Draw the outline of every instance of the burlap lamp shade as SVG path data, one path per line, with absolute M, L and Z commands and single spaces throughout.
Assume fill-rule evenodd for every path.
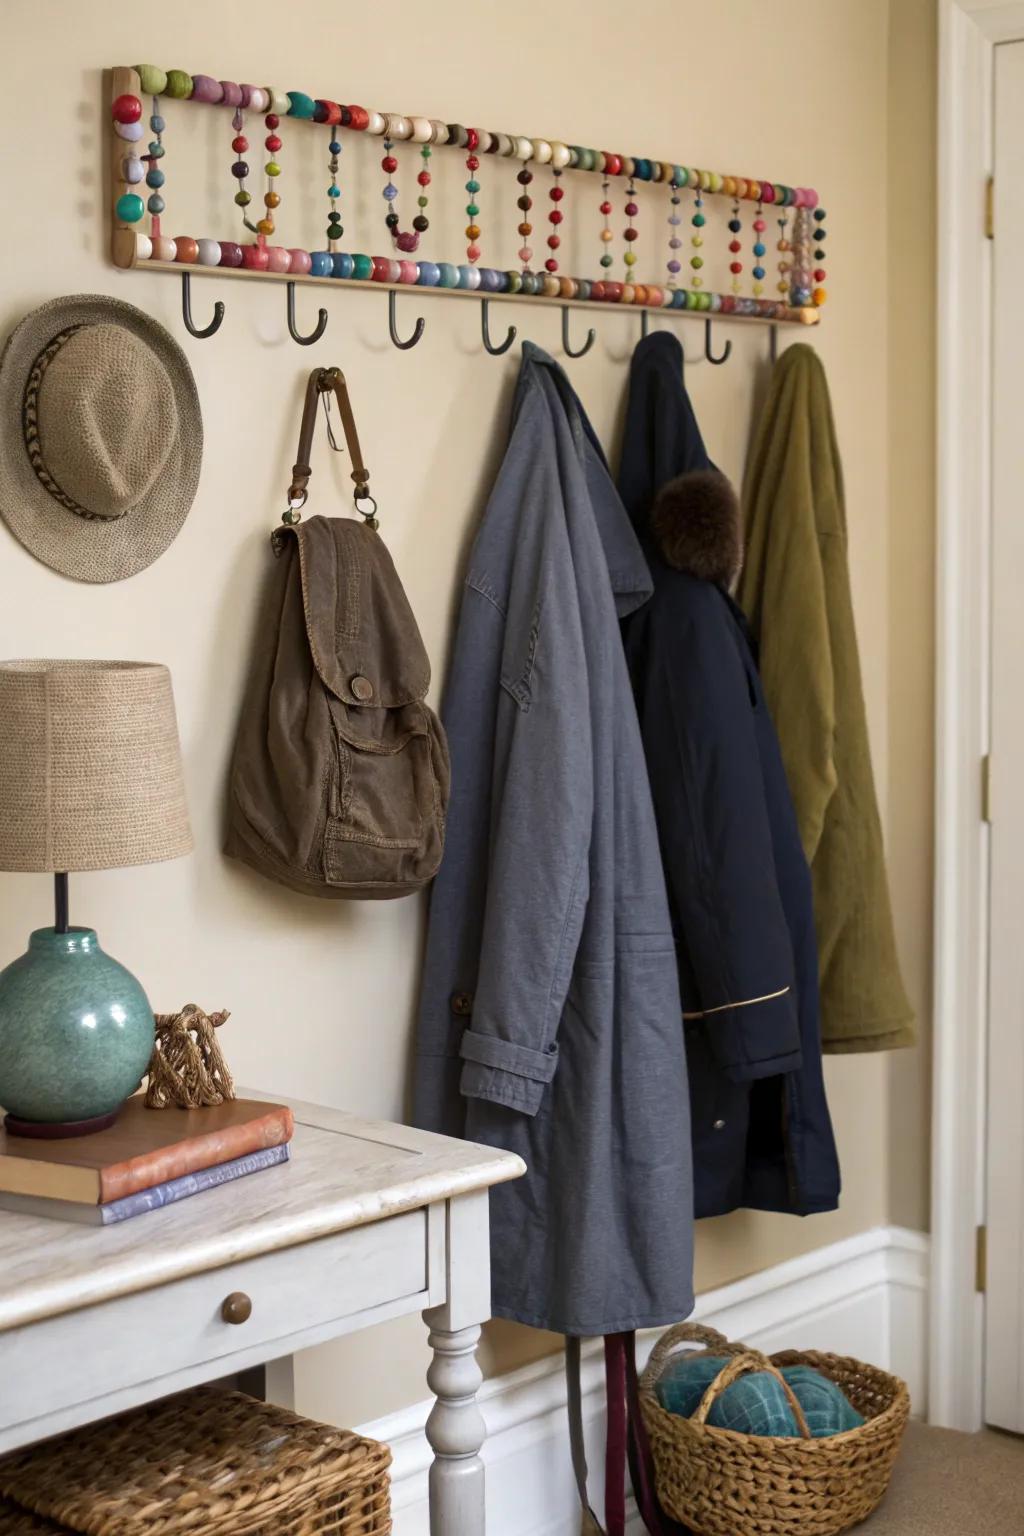
M 95 931 L 68 923 L 68 872 L 100 870 L 172 859 L 192 849 L 170 675 L 164 666 L 138 662 L 39 660 L 0 662 L 0 871 L 55 873 L 56 919 L 53 927 L 33 931 L 27 952 L 0 972 L 0 1098 L 9 1132 L 24 1136 L 76 1135 L 101 1130 L 111 1124 L 125 1098 L 136 1090 L 147 1067 L 154 1038 L 154 1013 L 138 980 L 101 948 Z

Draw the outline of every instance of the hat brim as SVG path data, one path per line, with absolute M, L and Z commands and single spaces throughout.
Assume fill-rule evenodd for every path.
M 146 313 L 123 301 L 101 295 L 79 295 L 54 299 L 31 312 L 10 335 L 0 359 L 0 513 L 17 539 L 42 563 L 72 579 L 100 584 L 125 579 L 145 569 L 162 554 L 179 532 L 194 500 L 200 473 L 203 441 L 202 420 L 195 382 L 185 354 L 170 334 Z M 58 333 L 74 325 L 119 324 L 145 342 L 165 369 L 173 387 L 178 417 L 178 432 L 162 471 L 148 493 L 127 515 L 116 520 L 87 519 L 67 509 L 47 491 L 33 470 L 23 438 L 22 409 L 25 387 L 36 358 Z

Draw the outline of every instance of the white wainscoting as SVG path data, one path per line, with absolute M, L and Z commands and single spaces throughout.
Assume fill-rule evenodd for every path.
M 909 1382 L 915 1414 L 924 1416 L 926 1405 L 928 1239 L 904 1228 L 874 1228 L 701 1296 L 692 1317 L 769 1352 L 786 1347 L 825 1349 L 855 1356 L 893 1370 Z M 489 1432 L 483 1455 L 487 1466 L 488 1536 L 579 1536 L 579 1508 L 569 1460 L 562 1358 L 557 1355 L 483 1384 L 479 1398 Z M 427 1477 L 430 1455 L 422 1429 L 431 1404 L 424 1401 L 361 1428 L 368 1434 L 392 1445 L 395 1536 L 428 1536 Z M 583 1350 L 583 1397 L 592 1493 L 597 1510 L 602 1508 L 603 1436 L 603 1355 L 598 1341 Z M 639 1340 L 639 1354 L 645 1358 L 656 1336 L 653 1332 Z M 631 1534 L 643 1529 L 634 1516 Z

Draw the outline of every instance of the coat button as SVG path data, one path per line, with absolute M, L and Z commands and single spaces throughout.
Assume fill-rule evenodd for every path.
M 450 999 L 451 1010 L 456 1016 L 467 1017 L 472 1015 L 473 999 L 470 994 L 463 992 L 456 992 Z
M 370 680 L 361 675 L 355 675 L 350 681 L 350 689 L 354 698 L 361 703 L 368 703 L 374 696 L 374 689 Z
M 713 1123 L 713 1129 L 716 1131 L 720 1131 L 725 1128 L 726 1123 L 724 1119 L 716 1119 Z

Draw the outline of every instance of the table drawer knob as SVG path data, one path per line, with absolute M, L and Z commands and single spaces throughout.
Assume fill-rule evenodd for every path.
M 221 1313 L 223 1320 L 230 1324 L 243 1324 L 250 1318 L 252 1311 L 252 1300 L 245 1292 L 233 1292 L 227 1296 L 222 1304 Z

